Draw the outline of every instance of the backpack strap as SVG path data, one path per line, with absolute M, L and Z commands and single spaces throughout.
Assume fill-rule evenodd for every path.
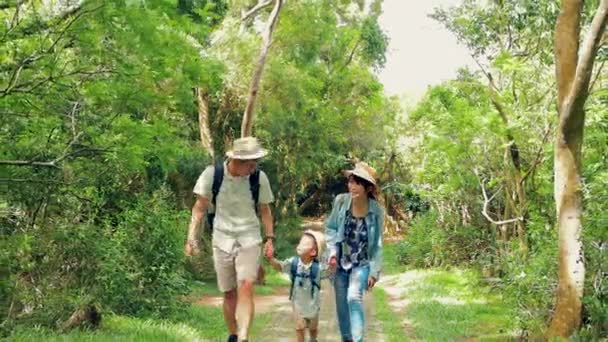
M 212 231 L 216 210 L 216 199 L 223 181 L 224 172 L 224 168 L 223 163 L 219 163 L 214 166 L 214 170 L 212 188 L 212 195 L 211 202 L 213 205 L 213 212 L 207 210 L 207 220 L 208 226 Z
M 250 190 L 251 192 L 254 203 L 254 208 L 257 215 L 258 212 L 258 208 L 259 194 L 260 186 L 259 182 L 260 176 L 260 170 L 256 168 L 256 170 L 249 177 Z
M 298 257 L 293 257 L 291 263 L 290 271 L 291 285 L 290 291 L 289 300 L 292 300 L 293 296 L 293 290 L 296 278 L 297 272 L 298 261 Z
M 223 163 L 219 163 L 214 166 L 214 173 L 212 187 L 212 203 L 215 209 L 217 195 L 219 194 L 220 188 L 223 181 L 224 173 L 224 167 Z
M 319 261 L 315 259 L 312 264 L 311 267 L 310 276 L 311 286 L 311 297 L 314 296 L 314 292 L 315 286 L 320 292 L 320 285 L 317 281 L 317 279 L 319 272 Z

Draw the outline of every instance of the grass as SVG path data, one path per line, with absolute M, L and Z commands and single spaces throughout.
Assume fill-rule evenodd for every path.
M 375 302 L 376 309 L 375 316 L 382 324 L 384 334 L 388 338 L 390 342 L 403 342 L 408 340 L 404 336 L 404 332 L 402 322 L 396 318 L 395 313 L 391 308 L 389 304 L 390 298 L 381 288 L 377 287 L 372 291 Z
M 182 312 L 165 319 L 143 318 L 120 316 L 105 316 L 101 326 L 97 331 L 75 330 L 64 335 L 50 329 L 31 327 L 24 329 L 17 328 L 8 339 L 12 341 L 60 341 L 64 342 L 79 341 L 99 341 L 103 342 L 118 341 L 148 341 L 153 342 L 160 341 L 206 341 L 225 340 L 227 334 L 222 315 L 221 308 L 191 305 Z M 256 315 L 252 329 L 252 334 L 258 334 L 268 322 L 270 318 L 269 314 Z
M 152 341 L 210 341 L 223 340 L 227 337 L 227 333 L 223 318 L 221 307 L 202 306 L 189 304 L 184 310 L 177 312 L 166 318 L 153 318 L 131 317 L 115 315 L 105 315 L 100 328 L 94 331 L 80 330 L 75 330 L 65 334 L 59 333 L 50 329 L 38 327 L 25 327 L 17 328 L 8 339 L 12 341 L 60 341 L 64 342 L 79 341 Z M 222 296 L 221 292 L 217 288 L 214 278 L 190 282 L 191 293 L 185 298 L 187 302 L 194 302 L 204 296 Z M 255 294 L 262 295 L 275 293 L 279 287 L 290 283 L 277 272 L 266 267 L 266 286 L 256 286 Z M 251 333 L 252 337 L 258 335 L 271 319 L 271 314 L 256 314 Z
M 447 341 L 470 337 L 480 340 L 504 340 L 512 337 L 515 327 L 514 311 L 503 303 L 501 296 L 490 288 L 481 284 L 479 273 L 471 271 L 455 269 L 447 270 L 437 269 L 404 271 L 406 267 L 394 265 L 397 245 L 387 245 L 384 251 L 385 263 L 390 266 L 387 273 L 395 275 L 384 278 L 379 285 L 386 287 L 386 292 L 380 288 L 374 291 L 378 314 L 378 318 L 382 321 L 386 333 L 391 341 L 404 340 L 404 332 L 416 339 L 434 341 Z M 401 309 L 390 307 L 398 301 L 403 301 L 405 308 Z M 407 328 L 403 323 L 407 318 Z M 389 286 L 391 295 L 388 295 Z
M 105 316 L 100 329 L 95 331 L 75 330 L 66 334 L 61 334 L 48 329 L 38 328 L 16 329 L 8 339 L 12 341 L 62 341 L 66 342 L 77 341 L 149 341 L 154 342 L 159 341 L 193 341 L 224 340 L 227 336 L 220 308 L 191 305 L 182 312 L 177 313 L 166 319 L 142 318 L 119 316 Z M 270 315 L 258 315 L 254 321 L 252 334 L 260 331 L 267 323 L 270 318 Z

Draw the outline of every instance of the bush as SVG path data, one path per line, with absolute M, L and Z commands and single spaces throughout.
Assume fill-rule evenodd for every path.
M 117 312 L 131 314 L 142 313 L 166 314 L 177 305 L 176 295 L 186 293 L 186 285 L 183 272 L 183 252 L 184 228 L 188 220 L 186 213 L 180 214 L 168 206 L 169 196 L 165 190 L 160 190 L 151 195 L 141 195 L 133 209 L 126 211 L 117 227 L 107 232 L 115 243 L 114 247 L 120 255 L 119 259 L 102 258 L 103 279 L 101 283 L 103 287 L 102 296 L 104 303 Z
M 436 266 L 459 265 L 481 260 L 484 258 L 484 253 L 491 252 L 492 241 L 483 236 L 482 229 L 467 225 L 455 224 L 448 228 L 446 224 L 438 224 L 438 216 L 436 210 L 431 210 L 416 217 L 412 222 L 405 240 L 401 242 L 398 250 L 397 259 L 401 262 L 417 267 L 431 267 Z
M 184 226 L 188 219 L 166 204 L 172 199 L 164 189 L 151 194 L 140 194 L 132 207 L 119 215 L 118 224 L 94 225 L 88 222 L 77 222 L 68 215 L 43 227 L 25 227 L 21 232 L 6 236 L 0 241 L 0 258 L 3 266 L 0 270 L 2 299 L 0 303 L 3 316 L 9 318 L 4 327 L 5 333 L 15 324 L 33 324 L 58 328 L 77 308 L 92 304 L 98 306 L 105 312 L 112 311 L 118 313 L 164 315 L 179 305 L 175 296 L 186 292 L 183 274 L 183 254 Z

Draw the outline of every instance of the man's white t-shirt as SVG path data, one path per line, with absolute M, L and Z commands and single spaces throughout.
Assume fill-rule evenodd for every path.
M 227 252 L 232 252 L 235 247 L 247 247 L 261 243 L 260 222 L 254 207 L 254 202 L 250 188 L 249 177 L 234 177 L 229 174 L 226 163 L 224 163 L 224 177 L 216 199 L 215 216 L 213 226 L 213 246 Z M 211 206 L 214 169 L 213 165 L 206 168 L 199 177 L 193 191 L 197 195 L 208 198 Z M 260 186 L 258 204 L 268 204 L 274 201 L 268 178 L 264 172 L 260 170 L 259 181 Z

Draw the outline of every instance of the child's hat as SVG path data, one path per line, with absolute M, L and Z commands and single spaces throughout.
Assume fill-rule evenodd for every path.
M 316 243 L 317 249 L 317 257 L 321 257 L 322 256 L 326 246 L 325 235 L 321 232 L 309 229 L 304 232 L 304 234 L 305 234 L 313 237 Z

